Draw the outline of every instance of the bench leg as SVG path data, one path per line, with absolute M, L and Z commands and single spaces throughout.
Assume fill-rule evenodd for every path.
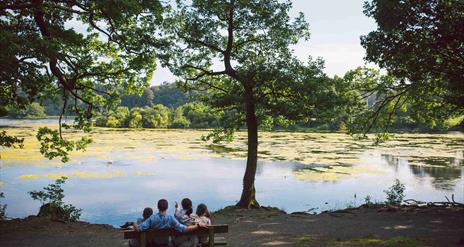
M 146 233 L 142 232 L 140 235 L 140 246 L 142 247 L 146 247 L 147 243 Z
M 209 242 L 208 246 L 210 247 L 214 247 L 214 230 L 210 228 L 209 231 L 209 239 L 208 244 Z

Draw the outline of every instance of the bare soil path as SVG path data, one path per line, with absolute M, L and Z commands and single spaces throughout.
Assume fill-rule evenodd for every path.
M 384 210 L 363 208 L 351 210 L 344 210 L 316 215 L 289 215 L 275 209 L 265 208 L 250 210 L 237 209 L 230 207 L 213 214 L 213 223 L 224 223 L 229 224 L 229 232 L 227 236 L 228 246 L 464 246 L 464 212 L 462 208 L 446 209 L 429 208 L 423 209 L 402 209 L 391 212 Z M 74 246 L 84 247 L 97 246 L 128 246 L 119 230 L 107 225 L 99 225 L 80 222 L 74 223 L 67 223 L 52 221 L 35 217 L 30 217 L 25 219 L 17 220 L 0 221 L 0 246 L 5 247 L 13 246 L 17 247 Z

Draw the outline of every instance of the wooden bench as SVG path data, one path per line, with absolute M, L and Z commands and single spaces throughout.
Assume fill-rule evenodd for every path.
M 212 225 L 207 228 L 202 228 L 186 233 L 177 232 L 176 230 L 172 229 L 151 229 L 147 231 L 141 232 L 137 232 L 133 230 L 127 230 L 123 231 L 124 235 L 124 239 L 139 239 L 140 241 L 141 247 L 147 247 L 147 242 L 157 237 L 170 236 L 200 235 L 208 235 L 209 239 L 208 246 L 212 247 L 216 245 L 227 245 L 225 238 L 217 237 L 215 239 L 215 234 L 228 233 L 228 225 Z

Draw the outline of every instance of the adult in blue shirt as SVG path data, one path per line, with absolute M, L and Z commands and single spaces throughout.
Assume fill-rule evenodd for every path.
M 166 199 L 159 200 L 157 205 L 159 212 L 152 215 L 142 223 L 140 225 L 136 223 L 133 224 L 135 231 L 145 231 L 152 228 L 157 229 L 174 229 L 180 232 L 189 232 L 197 229 L 201 227 L 207 228 L 207 225 L 201 224 L 192 225 L 188 226 L 182 224 L 173 216 L 166 213 L 168 207 L 168 203 Z M 155 244 L 160 245 L 169 245 L 169 237 L 161 237 L 156 239 L 155 240 Z

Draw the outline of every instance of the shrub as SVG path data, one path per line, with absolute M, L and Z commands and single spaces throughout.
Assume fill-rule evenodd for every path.
M 44 187 L 42 191 L 32 191 L 28 192 L 34 200 L 39 200 L 43 205 L 48 204 L 54 207 L 63 209 L 64 213 L 64 220 L 75 221 L 79 220 L 81 213 L 82 209 L 77 208 L 70 204 L 65 204 L 63 201 L 64 195 L 64 191 L 61 186 L 65 183 L 67 177 L 62 177 L 56 180 L 54 184 L 50 184 L 46 187 Z
M 116 110 L 114 114 L 114 115 L 119 122 L 119 127 L 127 127 L 128 125 L 128 121 L 130 114 L 130 112 L 128 108 L 129 107 L 119 106 Z
M 171 118 L 171 122 L 169 127 L 174 128 L 188 128 L 190 124 L 190 121 L 183 115 L 183 111 L 184 111 L 182 106 L 180 106 L 173 111 Z
M 142 113 L 142 118 L 143 116 L 142 123 L 143 127 L 148 128 L 165 128 L 168 126 L 169 122 L 169 108 L 166 107 L 158 104 L 150 108 L 145 108 L 145 109 Z
M 109 116 L 107 120 L 107 126 L 111 128 L 121 127 L 120 126 L 120 122 L 117 118 L 113 116 Z
M 142 126 L 142 116 L 139 111 L 132 111 L 131 114 L 129 121 L 129 128 L 141 128 Z
M 100 127 L 106 127 L 107 125 L 107 117 L 105 116 L 97 116 L 95 120 L 95 126 Z
M 404 192 L 405 190 L 405 185 L 401 183 L 397 178 L 394 183 L 388 190 L 384 190 L 387 196 L 386 201 L 385 203 L 388 205 L 400 205 L 403 200 L 405 196 Z

